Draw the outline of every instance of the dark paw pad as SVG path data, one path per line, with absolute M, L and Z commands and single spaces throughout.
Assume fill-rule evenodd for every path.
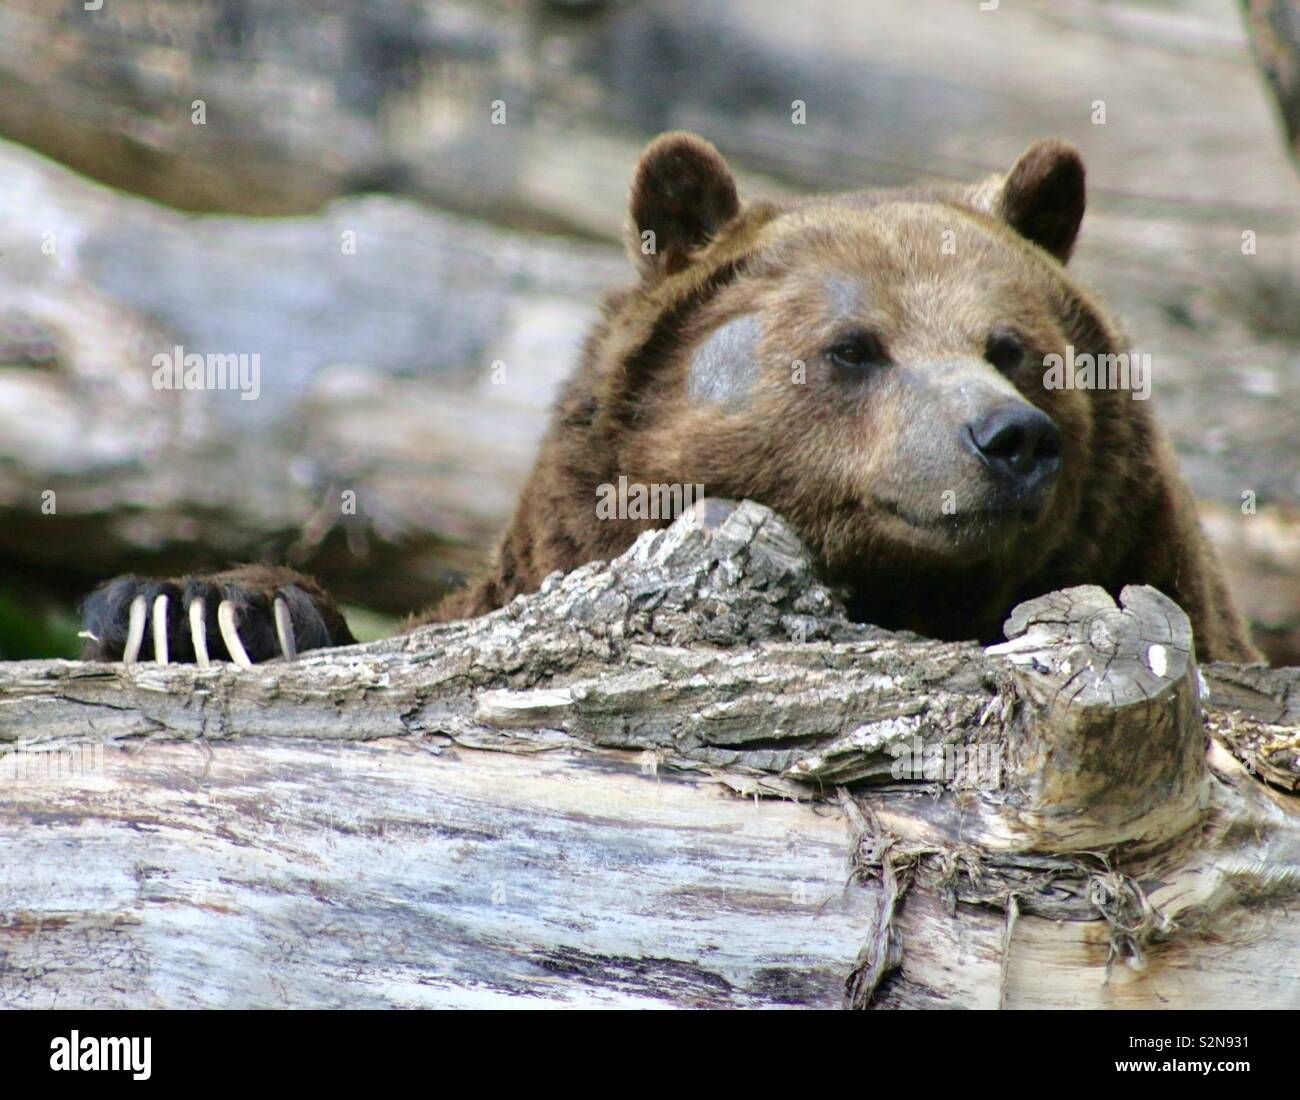
M 314 583 L 287 570 L 250 567 L 205 577 L 189 577 L 176 581 L 128 576 L 112 580 L 93 593 L 83 604 L 85 659 L 107 661 L 208 664 L 215 660 L 229 660 L 245 667 L 282 656 L 290 660 L 300 652 L 354 642 L 343 617 Z

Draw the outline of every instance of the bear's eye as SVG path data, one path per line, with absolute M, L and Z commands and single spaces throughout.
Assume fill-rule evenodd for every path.
M 873 333 L 863 331 L 853 333 L 838 340 L 828 348 L 827 355 L 836 366 L 848 370 L 859 370 L 865 367 L 878 365 L 886 362 L 886 354 L 881 340 Z
M 1001 372 L 1009 373 L 1015 370 L 1023 363 L 1027 350 L 1024 341 L 1015 330 L 1005 327 L 1000 327 L 993 330 L 987 337 L 984 354 L 987 361 Z

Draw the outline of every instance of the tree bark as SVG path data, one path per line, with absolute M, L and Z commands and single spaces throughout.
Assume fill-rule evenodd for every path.
M 9 1006 L 745 1005 L 1182 1007 L 1300 1005 L 1300 929 L 1291 915 L 1300 887 L 1300 670 L 1216 665 L 1198 670 L 1186 616 L 1155 589 L 1128 587 L 1117 604 L 1095 587 L 1056 592 L 1015 609 L 1002 646 L 940 643 L 850 622 L 788 526 L 760 505 L 709 501 L 608 564 L 591 563 L 486 617 L 253 668 L 29 662 L 0 666 L 0 914 L 0 1003 Z

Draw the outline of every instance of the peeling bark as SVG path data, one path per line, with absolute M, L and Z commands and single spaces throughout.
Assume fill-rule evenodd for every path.
M 252 669 L 34 662 L 0 665 L 0 844 L 0 1002 L 9 1005 L 500 1004 L 539 999 L 571 1004 L 984 1006 L 1300 1005 L 1300 930 L 1288 913 L 1300 891 L 1300 740 L 1300 670 L 1216 665 L 1198 671 L 1186 616 L 1153 588 L 1128 587 L 1116 602 L 1088 586 L 1051 594 L 1015 609 L 1003 646 L 940 643 L 850 622 L 788 526 L 761 505 L 710 501 L 608 564 L 592 563 L 485 617 Z M 90 756 L 81 776 L 53 768 Z

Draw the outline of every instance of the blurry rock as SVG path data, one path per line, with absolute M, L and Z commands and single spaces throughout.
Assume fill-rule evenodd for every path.
M 172 570 L 285 554 L 320 569 L 343 595 L 385 609 L 409 611 L 486 554 L 527 473 L 555 386 L 571 367 L 602 290 L 626 274 L 625 261 L 615 251 L 494 230 L 382 196 L 341 200 L 314 217 L 279 220 L 186 216 L 88 184 L 14 146 L 0 146 L 0 302 L 0 559 L 61 589 L 83 588 L 90 578 L 128 569 Z M 154 388 L 159 355 L 165 363 L 191 356 L 244 356 L 257 366 L 255 387 L 206 390 Z

